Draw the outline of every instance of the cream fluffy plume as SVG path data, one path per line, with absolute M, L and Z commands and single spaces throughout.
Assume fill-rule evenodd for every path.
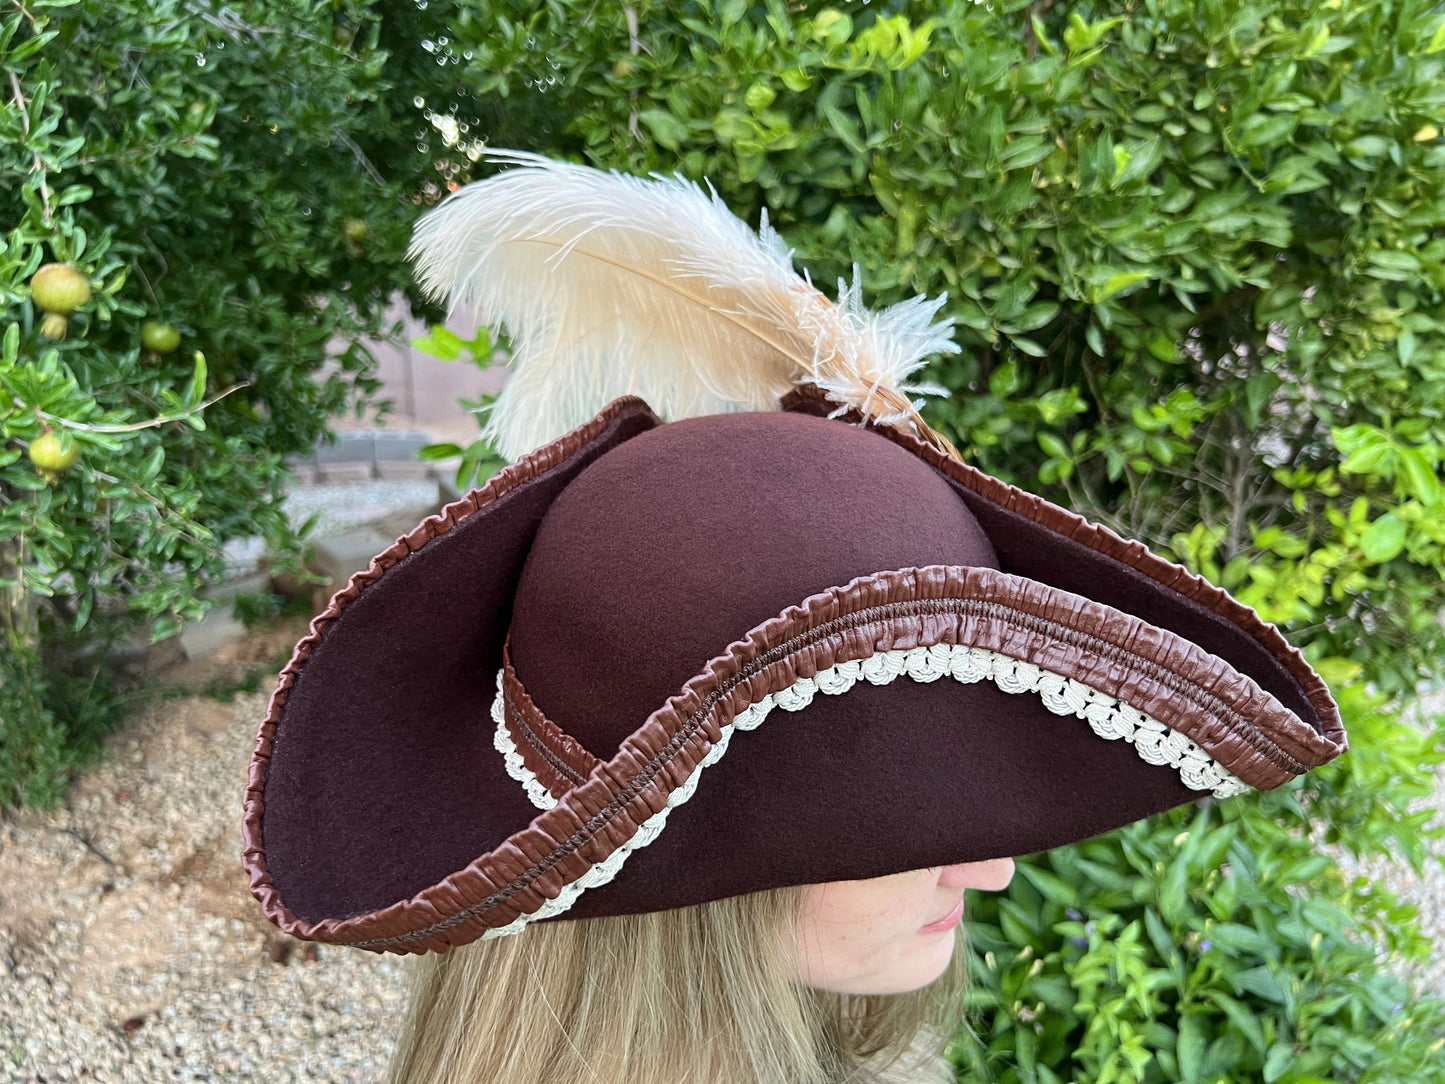
M 677 177 L 638 178 L 517 152 L 496 151 L 486 159 L 512 168 L 459 189 L 419 221 L 410 247 L 420 281 L 433 296 L 472 310 L 485 325 L 504 327 L 511 338 L 513 370 L 491 412 L 484 432 L 511 459 L 584 422 L 617 396 L 639 395 L 668 420 L 729 411 L 777 409 L 779 398 L 798 383 L 812 382 L 879 422 L 909 425 L 932 442 L 948 445 L 923 424 L 909 395 L 930 390 L 905 382 L 930 356 L 958 351 L 949 334 L 951 321 L 934 320 L 946 298 L 915 298 L 873 313 L 862 307 L 859 283 L 841 283 L 835 304 L 792 269 L 791 253 L 764 217 L 757 233 L 730 212 L 715 191 Z

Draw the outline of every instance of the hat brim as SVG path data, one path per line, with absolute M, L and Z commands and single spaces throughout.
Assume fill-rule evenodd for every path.
M 266 913 L 292 935 L 398 952 L 441 949 L 555 914 L 588 915 L 659 909 L 780 884 L 853 878 L 1037 850 L 1095 834 L 1200 796 L 1179 765 L 1204 761 L 1247 786 L 1271 788 L 1344 750 L 1339 715 L 1322 681 L 1272 627 L 1209 583 L 1041 499 L 998 482 L 893 430 L 882 429 L 949 480 L 996 546 L 1001 569 L 938 567 L 880 572 L 810 597 L 740 637 L 581 780 L 554 784 L 551 807 L 540 812 L 498 751 L 491 717 L 512 595 L 532 536 L 548 506 L 588 462 L 657 422 L 635 399 L 519 463 L 391 548 L 334 599 L 283 673 L 258 741 L 247 798 L 245 858 Z M 840 808 L 789 786 L 803 763 L 814 778 L 845 778 L 856 793 Z M 853 726 L 858 698 L 882 697 L 901 723 L 895 730 Z M 749 851 L 745 872 L 704 858 L 720 837 Z M 722 754 L 756 727 L 767 727 L 767 757 Z M 521 761 L 545 773 L 544 753 L 513 722 Z M 809 414 L 834 410 L 822 394 L 804 389 L 786 405 Z M 1149 763 L 1140 747 L 1162 727 L 1177 737 Z M 629 877 L 609 884 L 625 861 Z M 933 784 L 918 786 L 920 764 Z

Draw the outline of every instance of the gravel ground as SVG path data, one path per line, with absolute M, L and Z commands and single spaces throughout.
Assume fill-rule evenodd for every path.
M 0 1081 L 35 1084 L 59 1081 L 369 1081 L 381 1078 L 398 1014 L 404 1009 L 404 963 L 400 958 L 303 944 L 282 936 L 261 918 L 240 865 L 240 803 L 249 754 L 267 694 L 240 694 L 229 704 L 197 696 L 155 702 L 111 742 L 111 757 L 78 782 L 65 809 L 0 822 Z M 267 639 L 230 646 L 191 677 L 199 684 L 226 667 L 269 661 L 304 630 L 294 627 Z
M 394 517 L 400 509 L 404 520 L 395 532 L 403 533 L 422 519 L 427 512 L 415 512 L 434 503 L 438 495 L 438 484 L 433 478 L 406 481 L 373 480 L 366 482 L 295 487 L 287 496 L 286 509 L 291 522 L 298 525 L 314 514 L 318 515 L 312 538 L 338 533 L 352 527 Z
M 291 941 L 262 919 L 239 864 L 240 797 L 256 725 L 264 712 L 265 692 L 239 695 L 229 704 L 195 695 L 153 703 L 110 743 L 110 758 L 79 780 L 64 810 L 0 819 L 0 1082 L 209 1080 L 287 1082 L 380 1080 L 404 1002 L 405 960 Z M 246 667 L 271 662 L 305 630 L 296 623 L 261 637 L 229 645 L 216 656 L 167 675 L 194 688 L 217 676 L 234 680 Z M 1380 860 L 1355 871 L 1382 879 L 1421 908 L 1427 932 L 1445 946 L 1445 878 L 1437 864 L 1422 878 Z M 1445 995 L 1445 960 L 1437 956 L 1418 979 Z

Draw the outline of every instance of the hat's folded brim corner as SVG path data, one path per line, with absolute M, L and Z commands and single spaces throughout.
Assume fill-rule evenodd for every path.
M 493 763 L 474 738 L 486 719 L 472 714 L 472 704 L 489 701 L 517 582 L 535 531 L 550 504 L 584 468 L 607 451 L 660 423 L 642 400 L 629 396 L 613 403 L 591 421 L 501 470 L 482 486 L 427 519 L 375 558 L 330 600 L 281 673 L 254 745 L 245 800 L 243 859 L 264 912 L 286 932 L 311 940 L 345 940 L 346 919 L 385 911 L 428 886 L 436 886 L 483 851 L 494 829 L 510 822 L 505 801 L 495 816 L 477 816 L 476 794 L 500 794 L 506 776 L 493 777 Z

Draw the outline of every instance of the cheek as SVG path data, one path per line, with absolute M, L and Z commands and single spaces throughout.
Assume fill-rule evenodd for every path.
M 936 909 L 933 880 L 911 875 L 881 879 L 885 883 L 859 882 L 814 886 L 805 898 L 798 929 L 798 968 L 801 981 L 820 990 L 854 994 L 895 993 L 918 988 L 934 980 L 946 967 L 954 945 L 954 933 L 920 934 L 929 907 Z
M 836 993 L 866 995 L 903 993 L 925 986 L 937 979 L 947 967 L 955 947 L 955 931 L 924 935 L 911 928 L 885 934 L 875 930 L 864 936 L 840 932 L 831 934 L 816 929 L 800 940 L 797 970 L 802 983 L 817 989 Z

